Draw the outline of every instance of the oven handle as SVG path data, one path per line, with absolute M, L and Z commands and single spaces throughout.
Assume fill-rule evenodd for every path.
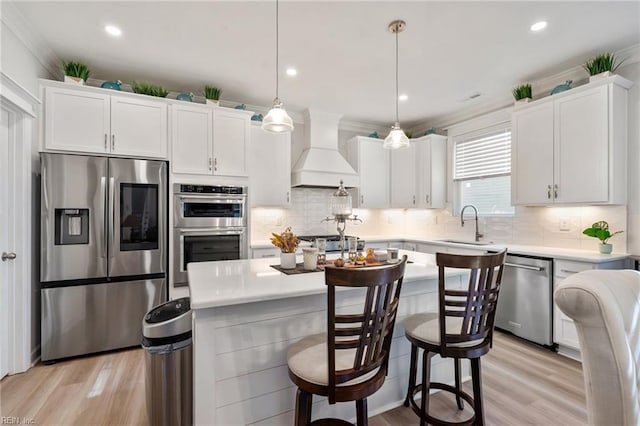
M 181 239 L 185 236 L 202 236 L 215 235 L 213 236 L 222 235 L 240 235 L 245 234 L 247 228 L 241 227 L 236 228 L 228 228 L 216 230 L 209 228 L 184 228 L 178 229 L 179 235 Z
M 195 203 L 212 204 L 244 204 L 246 201 L 246 197 L 238 198 L 220 197 L 202 196 L 204 197 L 188 196 L 179 196 L 180 201 L 184 203 L 187 202 Z

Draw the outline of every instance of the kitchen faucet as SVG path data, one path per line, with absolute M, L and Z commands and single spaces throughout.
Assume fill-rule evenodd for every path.
M 461 213 L 461 227 L 464 227 L 464 213 L 466 208 L 469 207 L 473 209 L 475 213 L 475 241 L 478 242 L 483 235 L 479 233 L 478 228 L 478 213 L 477 208 L 473 205 L 466 205 L 462 208 Z

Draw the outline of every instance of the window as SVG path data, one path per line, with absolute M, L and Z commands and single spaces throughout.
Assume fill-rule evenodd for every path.
M 454 138 L 454 171 L 453 178 L 457 204 L 455 211 L 459 211 L 462 206 L 473 203 L 477 208 L 480 215 L 514 215 L 514 209 L 511 205 L 510 197 L 511 193 L 510 183 L 511 163 L 511 130 L 503 125 L 488 130 L 460 135 Z

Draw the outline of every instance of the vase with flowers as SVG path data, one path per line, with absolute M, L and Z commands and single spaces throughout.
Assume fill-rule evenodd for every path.
M 610 254 L 612 251 L 612 244 L 608 243 L 609 238 L 613 237 L 613 236 L 623 232 L 624 231 L 618 231 L 611 233 L 609 230 L 609 224 L 605 221 L 600 221 L 595 223 L 590 227 L 583 230 L 583 234 L 591 237 L 598 238 L 601 243 L 599 246 L 599 252 L 603 254 Z
M 281 267 L 284 269 L 295 269 L 296 265 L 295 251 L 298 246 L 300 241 L 296 235 L 291 231 L 291 227 L 287 227 L 281 234 L 272 233 L 271 241 L 274 246 L 280 248 L 281 252 L 280 256 L 281 262 Z

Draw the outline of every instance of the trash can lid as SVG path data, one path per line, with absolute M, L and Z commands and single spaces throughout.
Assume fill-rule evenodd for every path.
M 143 336 L 147 338 L 161 338 L 177 336 L 191 331 L 192 327 L 190 301 L 190 297 L 185 297 L 166 302 L 151 309 L 145 316 L 143 320 Z

